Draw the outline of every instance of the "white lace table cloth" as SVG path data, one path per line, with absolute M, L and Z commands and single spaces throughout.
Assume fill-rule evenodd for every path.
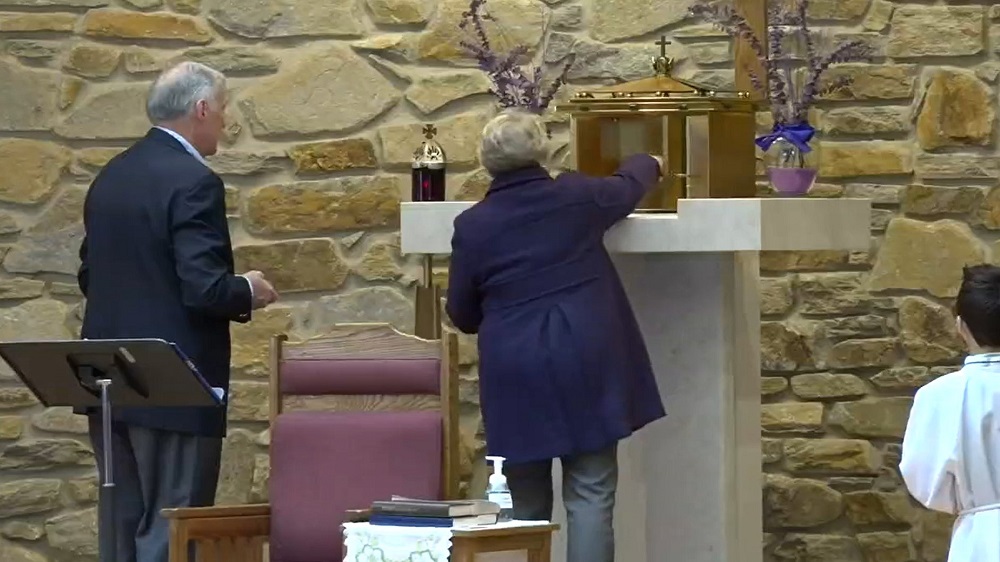
M 381 526 L 365 523 L 344 523 L 344 531 L 346 555 L 344 562 L 449 562 L 453 528 Z M 548 525 L 548 521 L 510 521 L 491 525 L 459 529 L 464 533 L 508 527 L 516 527 Z M 482 562 L 507 562 L 524 560 L 524 556 L 519 552 L 503 553 L 498 552 L 480 556 L 476 559 Z
M 344 530 L 346 553 L 345 562 L 448 562 L 450 555 L 452 528 L 378 526 L 362 523 L 344 523 Z

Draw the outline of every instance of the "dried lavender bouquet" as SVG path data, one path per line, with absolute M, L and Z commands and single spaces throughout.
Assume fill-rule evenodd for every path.
M 459 43 L 477 62 L 479 68 L 486 73 L 491 82 L 491 91 L 498 100 L 498 105 L 503 108 L 519 108 L 539 114 L 546 109 L 560 88 L 566 81 L 566 75 L 573 62 L 573 56 L 569 57 L 555 79 L 544 85 L 545 73 L 539 65 L 531 65 L 528 59 L 529 47 L 520 45 L 513 47 L 508 53 L 499 53 L 493 49 L 486 30 L 486 21 L 496 21 L 486 10 L 486 0 L 470 0 L 469 11 L 463 12 L 460 28 L 470 33 L 470 40 L 464 40 Z M 530 71 L 526 71 L 524 66 L 530 66 Z
M 705 20 L 726 32 L 732 37 L 745 40 L 755 53 L 764 71 L 764 76 L 760 76 L 754 69 L 747 69 L 754 88 L 767 94 L 774 123 L 772 133 L 758 137 L 756 143 L 763 150 L 767 151 L 776 140 L 783 138 L 797 147 L 801 154 L 810 151 L 809 143 L 816 132 L 808 122 L 808 112 L 818 96 L 826 92 L 844 87 L 848 79 L 835 80 L 821 89 L 821 79 L 826 70 L 834 64 L 872 59 L 872 48 L 862 41 L 850 40 L 821 51 L 817 43 L 817 34 L 809 28 L 807 17 L 809 0 L 768 0 L 767 38 L 758 38 L 749 23 L 727 1 L 699 1 L 690 10 L 691 15 Z M 802 88 L 797 87 L 795 72 L 804 66 L 805 75 Z

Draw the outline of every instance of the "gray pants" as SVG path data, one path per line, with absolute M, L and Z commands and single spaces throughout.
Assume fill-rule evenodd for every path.
M 563 479 L 562 484 L 563 499 L 567 515 L 567 562 L 614 562 L 615 550 L 613 516 L 618 478 L 617 445 L 600 451 L 561 457 Z M 552 520 L 553 507 L 552 460 L 504 466 L 511 491 L 515 518 L 522 520 Z
M 169 523 L 159 514 L 163 508 L 208 506 L 213 504 L 219 475 L 222 440 L 132 426 L 114 421 L 112 428 L 112 442 L 115 514 L 111 513 L 110 502 L 101 500 L 99 507 L 99 550 L 101 562 L 112 562 L 109 526 L 116 527 L 115 562 L 168 562 Z M 89 418 L 90 437 L 97 459 L 98 469 L 102 483 L 105 475 L 103 457 L 104 446 L 99 415 Z

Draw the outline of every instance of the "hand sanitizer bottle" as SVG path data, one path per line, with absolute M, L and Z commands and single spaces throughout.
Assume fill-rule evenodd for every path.
M 493 462 L 494 472 L 490 475 L 487 490 L 487 500 L 500 505 L 499 522 L 509 521 L 513 519 L 513 507 L 512 498 L 503 469 L 504 457 L 492 456 L 487 456 L 486 459 Z

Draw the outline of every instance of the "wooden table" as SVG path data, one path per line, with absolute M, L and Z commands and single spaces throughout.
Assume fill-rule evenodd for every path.
M 559 529 L 559 525 L 551 523 L 537 524 L 530 523 L 521 525 L 509 523 L 495 526 L 467 529 L 454 529 L 452 537 L 451 562 L 476 562 L 476 555 L 497 552 L 527 550 L 527 562 L 550 562 L 551 552 L 552 534 Z

